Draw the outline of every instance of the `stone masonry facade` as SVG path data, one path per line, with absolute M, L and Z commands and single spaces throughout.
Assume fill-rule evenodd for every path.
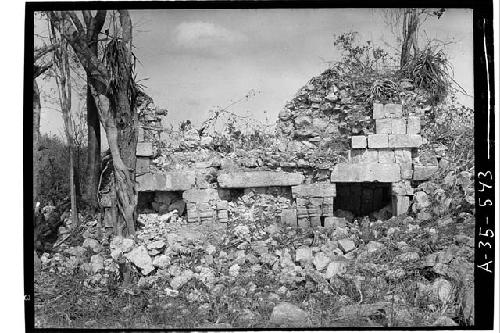
M 137 163 L 136 178 L 139 192 L 179 193 L 186 207 L 180 207 L 178 201 L 163 204 L 167 207 L 175 203 L 174 208 L 186 212 L 188 223 L 216 222 L 225 223 L 230 218 L 228 210 L 228 194 L 232 190 L 278 187 L 289 188 L 292 195 L 290 207 L 281 210 L 281 222 L 300 227 L 312 227 L 334 223 L 335 219 L 335 200 L 350 200 L 337 197 L 349 192 L 338 193 L 336 184 L 341 183 L 390 183 L 392 215 L 398 215 L 406 213 L 410 207 L 413 194 L 412 182 L 426 180 L 437 170 L 437 166 L 421 165 L 418 159 L 418 148 L 427 142 L 420 134 L 420 116 L 410 113 L 404 117 L 401 104 L 380 104 L 374 103 L 372 117 L 375 124 L 375 134 L 357 135 L 351 137 L 351 148 L 347 153 L 347 161 L 336 163 L 328 171 L 329 177 L 320 181 L 311 180 L 300 167 L 288 168 L 286 172 L 279 167 L 274 169 L 241 167 L 233 169 L 210 161 L 193 163 L 188 169 L 162 170 L 156 168 L 153 162 L 165 157 L 159 152 L 171 137 L 163 133 L 166 115 L 153 109 L 140 115 L 141 126 L 137 148 Z M 199 135 L 193 130 L 189 130 L 181 143 L 188 147 L 193 144 L 192 137 Z M 364 200 L 378 200 L 377 189 L 368 193 Z M 155 195 L 155 203 L 158 207 L 162 205 L 162 195 Z M 207 138 L 197 137 L 195 144 L 200 145 Z

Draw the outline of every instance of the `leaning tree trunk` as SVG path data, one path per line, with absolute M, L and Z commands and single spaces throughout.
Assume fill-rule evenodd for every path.
M 39 188 L 39 154 L 40 128 L 41 107 L 40 96 L 37 82 L 33 78 L 33 157 L 33 202 L 35 205 L 38 200 Z

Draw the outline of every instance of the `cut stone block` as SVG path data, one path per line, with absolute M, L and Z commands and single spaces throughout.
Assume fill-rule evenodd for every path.
M 189 202 L 195 203 L 210 202 L 220 200 L 219 194 L 217 190 L 218 189 L 209 188 L 211 189 L 190 189 L 183 192 L 182 196 L 184 200 L 184 201 Z
M 392 126 L 392 134 L 406 134 L 406 123 L 405 119 L 401 118 L 396 118 L 391 120 Z
M 295 227 L 297 227 L 297 213 L 296 209 L 283 209 L 281 213 L 281 222 L 284 224 L 289 225 Z
M 138 157 L 136 161 L 136 174 L 141 174 L 145 173 L 149 171 L 150 161 L 151 161 L 150 158 Z
M 410 201 L 408 196 L 393 196 L 392 199 L 392 205 L 393 215 L 396 216 L 404 214 L 408 212 Z
M 145 173 L 147 174 L 140 175 L 135 178 L 138 184 L 138 191 L 158 191 L 163 190 L 166 186 L 166 178 L 165 174 L 153 173 Z
M 373 106 L 373 119 L 392 118 L 401 118 L 402 116 L 402 105 L 398 104 L 389 104 L 381 105 L 383 104 L 374 103 Z
M 321 217 L 319 216 L 311 216 L 310 219 L 310 223 L 311 227 L 317 227 L 321 226 Z
M 379 134 L 392 134 L 392 123 L 391 119 L 387 119 L 383 118 L 384 119 L 377 119 L 375 120 L 376 124 L 376 133 Z
M 377 119 L 384 118 L 385 116 L 384 109 L 384 105 L 379 103 L 373 103 L 373 119 Z
M 389 147 L 392 148 L 416 148 L 420 147 L 423 143 L 422 137 L 420 135 L 416 134 L 394 134 L 388 136 Z
M 310 222 L 308 217 L 304 217 L 306 218 L 298 218 L 298 227 L 303 228 L 309 228 L 310 226 Z
M 378 162 L 381 163 L 395 163 L 395 154 L 393 150 L 385 149 L 378 151 Z
M 411 149 L 395 149 L 395 159 L 396 163 L 411 163 L 412 161 L 412 156 Z
M 182 191 L 187 190 L 194 186 L 195 182 L 195 176 L 194 172 L 171 172 L 167 173 L 147 173 L 136 177 L 136 181 L 138 182 L 138 191 Z
M 392 183 L 392 194 L 397 196 L 397 195 L 401 196 L 408 195 L 413 195 L 413 189 L 411 186 L 410 181 L 406 180 L 407 181 L 403 180 L 403 181 Z
M 434 173 L 438 171 L 438 166 L 432 166 L 414 165 L 413 176 L 413 180 L 426 180 L 430 178 Z
M 413 164 L 411 163 L 400 163 L 401 171 L 401 178 L 406 180 L 411 179 L 412 179 L 413 175 Z
M 420 133 L 421 128 L 420 117 L 418 116 L 409 116 L 407 122 L 407 134 L 416 134 Z
M 330 217 L 326 217 L 324 220 L 324 227 L 329 228 L 342 228 L 347 226 L 347 221 L 345 218 L 341 217 L 338 217 L 332 216 Z
M 351 162 L 354 163 L 377 163 L 378 161 L 378 151 L 375 149 L 355 149 L 351 150 Z
M 383 182 L 395 182 L 401 180 L 400 167 L 397 163 L 390 164 L 378 163 L 362 163 L 358 164 L 342 163 L 338 163 L 334 168 L 331 174 L 331 182 L 370 182 L 374 181 Z
M 366 136 L 353 136 L 351 137 L 352 143 L 352 148 L 366 148 L 367 145 L 366 140 Z
M 153 156 L 153 147 L 152 142 L 138 142 L 137 145 L 136 152 L 136 156 L 140 156 L 147 157 Z
M 323 197 L 332 197 L 336 196 L 336 185 L 329 183 L 316 183 L 314 184 L 303 184 L 295 186 L 292 186 L 291 191 L 292 189 L 292 195 L 294 198 L 301 197 L 321 197 L 321 201 L 323 201 Z
M 144 133 L 144 129 L 141 127 L 139 127 L 138 130 L 138 142 L 143 142 L 145 138 Z
M 368 147 L 371 148 L 387 148 L 389 147 L 388 140 L 388 135 L 386 134 L 371 134 L 373 135 L 368 135 Z
M 303 174 L 299 173 L 292 173 L 268 171 L 256 171 L 252 172 L 239 172 L 227 173 L 219 175 L 217 179 L 221 188 L 242 188 L 259 187 L 282 186 L 292 186 L 302 184 L 305 178 Z
M 388 114 L 390 118 L 401 118 L 402 116 L 402 105 L 400 104 L 385 104 L 384 107 L 384 113 L 385 113 L 387 117 Z

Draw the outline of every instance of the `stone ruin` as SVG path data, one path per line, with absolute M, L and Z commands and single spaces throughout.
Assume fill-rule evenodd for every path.
M 421 148 L 427 141 L 420 135 L 425 116 L 424 108 L 403 101 L 366 102 L 366 96 L 343 85 L 327 71 L 320 76 L 312 79 L 280 113 L 275 136 L 269 146 L 252 149 L 235 148 L 229 152 L 218 149 L 217 138 L 189 126 L 177 131 L 168 123 L 166 110 L 158 109 L 150 98 L 142 98 L 138 113 L 140 125 L 137 148 L 136 180 L 139 197 L 139 210 L 163 213 L 175 210 L 190 223 L 226 223 L 231 218 L 230 203 L 247 192 L 272 194 L 281 198 L 276 217 L 281 223 L 300 227 L 333 226 L 347 215 L 360 217 L 375 213 L 397 215 L 405 214 L 411 206 L 414 188 L 421 182 L 430 178 L 438 168 L 436 159 L 422 158 Z

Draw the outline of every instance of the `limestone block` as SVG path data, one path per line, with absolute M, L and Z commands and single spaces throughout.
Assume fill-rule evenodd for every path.
M 366 142 L 366 136 L 353 136 L 351 137 L 352 143 L 352 148 L 366 148 L 367 143 Z
M 381 119 L 377 119 L 375 120 L 376 124 L 376 133 L 379 134 L 392 134 L 392 123 L 391 119 L 387 119 L 383 118 Z
M 423 143 L 422 137 L 420 135 L 416 134 L 393 134 L 388 136 L 389 146 L 391 148 L 416 148 L 420 147 Z
M 355 149 L 351 150 L 351 162 L 354 163 L 377 163 L 378 161 L 378 151 L 375 149 Z
M 338 217 L 333 216 L 329 217 L 326 217 L 324 220 L 324 227 L 329 228 L 342 228 L 347 226 L 347 220 L 343 217 Z
M 304 175 L 300 173 L 292 173 L 269 171 L 255 171 L 251 172 L 239 172 L 225 173 L 218 176 L 217 179 L 221 188 L 241 188 L 258 187 L 281 186 L 292 186 L 301 184 L 304 180 Z
M 411 179 L 412 179 L 413 175 L 413 164 L 411 163 L 400 163 L 401 171 L 401 178 L 406 180 Z
M 368 135 L 368 147 L 371 148 L 387 148 L 389 147 L 388 142 L 388 135 L 386 134 L 371 134 L 373 135 Z
M 390 118 L 401 118 L 402 116 L 402 105 L 400 104 L 385 104 L 384 107 L 384 113 L 385 113 L 387 117 L 388 114 Z
M 183 192 L 182 196 L 184 200 L 184 201 L 189 202 L 195 203 L 210 202 L 220 200 L 220 198 L 217 189 L 210 188 L 208 189 L 190 189 Z
M 412 161 L 412 156 L 411 149 L 396 149 L 394 150 L 395 154 L 395 159 L 396 163 L 411 163 Z
M 311 227 L 317 227 L 321 226 L 321 217 L 319 216 L 311 216 L 310 219 L 310 223 Z
M 147 173 L 137 176 L 136 180 L 138 184 L 138 191 L 165 191 L 166 185 L 166 178 L 165 174 L 155 173 Z
M 401 118 L 393 118 L 395 119 L 391 119 L 392 127 L 392 134 L 406 134 L 406 123 L 405 119 Z
M 420 117 L 418 116 L 409 116 L 407 120 L 407 134 L 416 134 L 420 133 L 421 127 Z
M 409 180 L 403 180 L 398 182 L 392 183 L 392 194 L 395 195 L 413 195 L 414 190 L 413 189 Z
M 373 119 L 392 118 L 401 118 L 402 116 L 402 105 L 398 104 L 389 104 L 381 105 L 383 104 L 374 103 L 373 106 Z
M 283 209 L 281 213 L 281 223 L 295 227 L 297 227 L 297 213 L 296 209 Z
M 138 142 L 137 145 L 136 152 L 136 156 L 140 156 L 147 157 L 153 156 L 153 147 L 152 142 Z
M 229 219 L 228 214 L 228 210 L 224 210 L 226 209 L 222 210 L 218 210 L 217 213 L 217 218 L 219 223 L 227 223 Z
M 192 188 L 195 184 L 196 179 L 194 171 L 176 171 L 174 172 L 169 172 L 165 174 L 166 178 L 165 187 L 164 191 L 184 191 Z
M 336 185 L 329 183 L 315 183 L 313 184 L 303 184 L 295 186 L 292 186 L 291 191 L 292 189 L 292 195 L 294 198 L 301 197 L 332 197 L 336 196 Z
M 136 174 L 140 174 L 145 173 L 149 171 L 150 161 L 151 161 L 150 158 L 148 158 L 138 157 L 136 161 Z
M 306 228 L 310 227 L 310 221 L 308 217 L 304 217 L 302 218 L 298 218 L 298 227 L 302 228 Z
M 407 213 L 409 208 L 410 204 L 409 196 L 393 196 L 392 199 L 392 205 L 393 215 L 396 216 L 401 215 Z
M 331 175 L 331 182 L 370 182 L 374 181 L 383 182 L 395 182 L 401 180 L 400 167 L 397 163 L 388 164 L 390 163 L 362 163 L 358 164 L 340 163 L 333 168 Z
M 373 103 L 373 119 L 379 119 L 384 118 L 385 114 L 384 113 L 384 105 L 379 103 Z
M 138 130 L 138 142 L 143 142 L 145 139 L 144 133 L 144 129 L 141 127 L 139 127 Z
M 383 149 L 378 151 L 378 162 L 381 163 L 395 163 L 395 154 L 393 150 L 385 149 Z
M 438 166 L 434 166 L 430 165 L 428 166 L 418 165 L 414 165 L 413 176 L 413 180 L 426 180 L 430 178 L 438 169 Z

